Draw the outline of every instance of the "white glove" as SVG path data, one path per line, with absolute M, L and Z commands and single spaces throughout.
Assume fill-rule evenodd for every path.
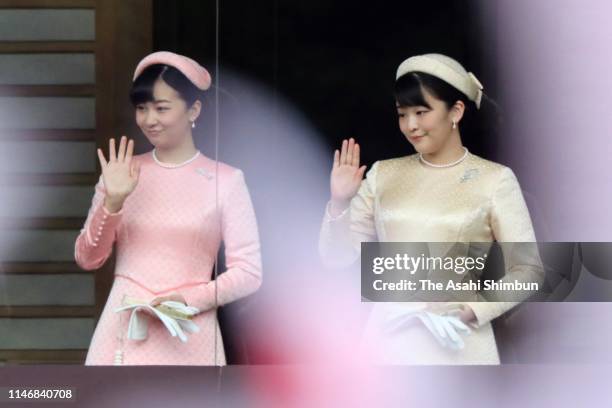
M 140 317 L 139 313 L 142 308 L 134 308 L 130 317 L 128 328 L 128 333 L 127 335 L 128 339 L 137 340 L 145 340 L 148 335 L 148 327 L 147 320 Z M 123 308 L 115 311 L 117 312 L 124 309 Z
M 161 303 L 161 304 L 176 310 L 177 311 L 184 314 L 191 316 L 198 314 L 200 312 L 198 308 L 192 306 L 188 306 L 180 302 L 176 301 L 165 301 Z M 180 319 L 183 320 L 185 319 Z
M 199 332 L 199 328 L 190 318 L 200 312 L 198 308 L 192 306 L 188 306 L 180 302 L 174 301 L 166 301 L 161 303 L 161 304 L 170 308 L 177 312 L 184 314 L 187 317 L 183 318 L 177 316 L 173 319 L 176 324 L 174 327 L 178 335 L 181 340 L 186 341 L 186 337 L 183 330 L 191 333 L 195 333 Z
M 140 313 L 146 310 L 151 312 L 158 317 L 173 337 L 178 337 L 183 342 L 188 342 L 184 330 L 193 333 L 199 332 L 199 328 L 193 321 L 189 320 L 192 316 L 199 313 L 199 309 L 179 302 L 171 301 L 162 302 L 161 304 L 168 308 L 185 316 L 186 317 L 172 317 L 157 308 L 152 306 L 145 302 L 127 298 L 123 300 L 127 305 L 114 310 L 119 312 L 131 309 L 132 311 L 130 318 L 127 335 L 128 339 L 137 340 L 145 340 L 148 335 L 148 329 L 147 320 L 140 317 Z
M 386 327 L 387 331 L 392 331 L 400 329 L 412 320 L 417 319 L 421 321 L 442 347 L 447 347 L 456 350 L 463 349 L 465 345 L 463 340 L 459 334 L 468 335 L 472 331 L 458 318 L 449 313 L 438 314 L 427 311 L 425 307 L 420 307 L 409 310 L 399 310 L 395 311 L 388 316 Z
M 418 315 L 418 317 L 421 321 L 435 337 L 439 344 L 443 347 L 447 347 L 456 350 L 464 349 L 465 344 L 459 333 L 466 335 L 470 334 L 471 331 L 461 320 L 454 316 L 446 315 L 441 315 L 429 312 L 423 312 Z
M 411 321 L 417 318 L 418 315 L 422 313 L 426 310 L 426 306 L 419 306 L 413 307 L 412 305 L 408 308 L 403 305 L 402 306 L 390 305 L 391 309 L 387 312 L 386 317 L 385 330 L 390 332 L 400 329 Z

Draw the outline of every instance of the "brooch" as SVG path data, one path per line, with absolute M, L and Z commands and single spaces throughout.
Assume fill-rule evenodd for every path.
M 214 177 L 212 174 L 205 169 L 203 168 L 196 168 L 195 171 L 199 174 L 206 177 L 209 180 L 213 179 Z
M 467 169 L 463 175 L 460 179 L 460 182 L 465 182 L 469 180 L 477 177 L 479 173 L 479 170 L 476 168 L 470 168 L 472 169 Z

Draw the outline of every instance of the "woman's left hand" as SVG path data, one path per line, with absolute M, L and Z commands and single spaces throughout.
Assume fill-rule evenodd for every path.
M 440 302 L 432 302 L 428 303 L 427 310 L 428 311 L 442 315 L 449 314 L 456 317 L 466 324 L 475 323 L 477 320 L 476 316 L 472 308 L 468 305 L 463 303 L 459 304 L 451 303 L 453 304 L 448 304 Z
M 460 312 L 458 314 L 458 318 L 464 323 L 473 323 L 477 321 L 476 316 L 472 308 L 471 307 L 467 305 L 463 305 L 461 308 Z
M 173 301 L 180 302 L 186 305 L 188 304 L 182 295 L 178 293 L 171 293 L 171 294 L 154 298 L 150 303 L 151 306 L 156 306 L 166 301 Z

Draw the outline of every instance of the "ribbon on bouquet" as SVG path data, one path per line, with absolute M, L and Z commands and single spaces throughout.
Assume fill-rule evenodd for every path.
M 408 307 L 402 306 L 391 310 L 387 315 L 385 327 L 387 331 L 392 331 L 399 330 L 415 319 L 419 320 L 430 332 L 442 347 L 458 350 L 463 349 L 465 344 L 460 334 L 469 335 L 471 332 L 470 328 L 461 321 L 457 316 L 461 309 L 460 305 L 454 305 L 444 308 L 432 308 L 424 305 L 420 306 Z
M 149 312 L 160 320 L 168 330 L 172 337 L 177 337 L 183 342 L 187 342 L 187 338 L 185 331 L 192 333 L 197 333 L 201 329 L 191 320 L 193 316 L 200 312 L 198 308 L 174 301 L 164 301 L 160 305 L 152 306 L 147 302 L 142 300 L 131 298 L 126 296 L 123 300 L 123 306 L 114 310 L 118 313 L 125 311 L 131 310 L 130 320 L 128 327 L 127 338 L 133 340 L 145 340 L 148 336 L 148 320 L 139 314 Z

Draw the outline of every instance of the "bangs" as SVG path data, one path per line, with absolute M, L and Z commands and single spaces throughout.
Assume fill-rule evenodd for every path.
M 394 91 L 395 99 L 399 107 L 403 107 L 424 106 L 428 108 L 432 107 L 426 102 L 422 91 L 423 85 L 418 74 L 412 72 L 402 76 L 396 81 Z
M 185 75 L 174 67 L 162 64 L 156 64 L 148 67 L 139 75 L 133 83 L 129 96 L 131 102 L 134 107 L 140 104 L 154 101 L 154 86 L 157 80 L 161 79 L 169 86 L 175 90 L 188 106 L 192 106 L 195 101 L 204 99 L 203 92 L 196 87 Z
M 132 85 L 129 96 L 131 102 L 134 107 L 140 104 L 154 101 L 153 89 L 156 81 L 162 74 L 166 68 L 163 64 L 156 64 L 148 67 L 139 75 Z

